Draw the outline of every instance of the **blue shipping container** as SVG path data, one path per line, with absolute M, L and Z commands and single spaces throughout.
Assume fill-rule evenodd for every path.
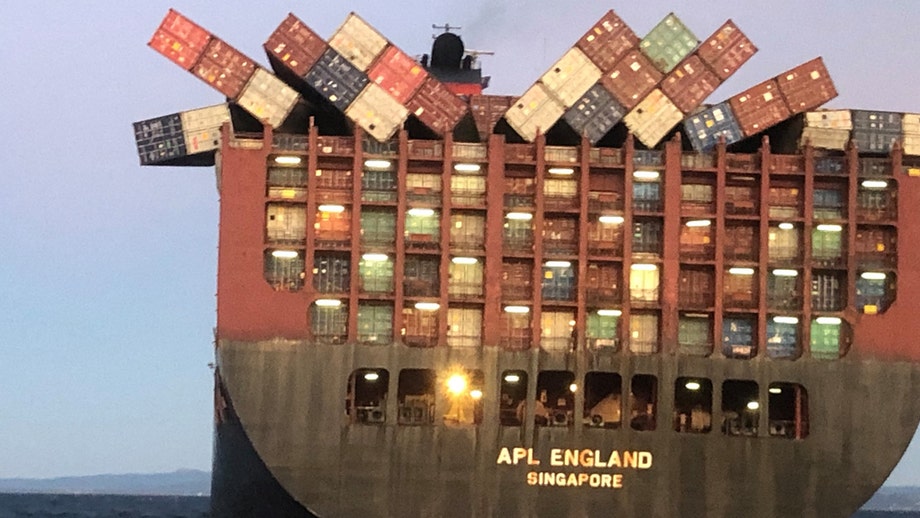
M 851 113 L 853 127 L 852 138 L 861 152 L 875 152 L 886 153 L 890 152 L 893 144 L 901 138 L 902 128 L 902 113 L 854 110 Z
M 593 87 L 564 114 L 564 118 L 576 133 L 583 135 L 594 145 L 601 140 L 624 116 L 626 111 L 602 85 L 598 84 Z
M 569 301 L 574 300 L 575 286 L 575 272 L 573 268 L 569 267 L 549 267 L 543 266 L 542 289 L 542 296 L 544 300 L 565 301 Z
M 797 324 L 791 323 L 779 323 L 772 320 L 767 321 L 767 330 L 766 349 L 769 357 L 778 359 L 785 358 L 792 358 L 796 356 L 797 342 Z
M 352 103 L 368 82 L 368 76 L 356 68 L 346 59 L 331 48 L 326 50 L 322 56 L 306 75 L 305 79 L 309 85 L 343 112 Z
M 635 167 L 642 166 L 663 166 L 663 152 L 659 150 L 635 150 L 633 161 Z
M 755 352 L 754 343 L 754 324 L 753 319 L 747 318 L 735 317 L 733 318 L 725 318 L 723 321 L 722 338 L 724 355 L 731 358 L 749 358 L 753 356 Z
M 187 150 L 180 113 L 177 113 L 134 123 L 135 138 L 141 165 L 151 165 L 186 156 Z
M 814 170 L 816 174 L 839 175 L 847 174 L 845 158 L 843 157 L 816 157 L 814 160 Z
M 718 144 L 720 136 L 724 136 L 726 144 L 730 144 L 742 140 L 744 137 L 735 117 L 728 103 L 724 102 L 699 112 L 684 120 L 685 132 L 690 140 L 692 147 L 698 152 L 705 152 L 711 150 Z

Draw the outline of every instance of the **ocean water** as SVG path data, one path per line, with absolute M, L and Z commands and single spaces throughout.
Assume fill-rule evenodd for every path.
M 208 517 L 209 497 L 169 496 L 96 495 L 28 494 L 0 494 L 0 518 L 136 518 L 201 518 Z M 851 518 L 920 518 L 920 512 L 861 511 Z

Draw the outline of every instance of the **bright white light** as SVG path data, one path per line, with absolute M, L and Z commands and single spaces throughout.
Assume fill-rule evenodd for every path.
M 341 213 L 345 211 L 345 207 L 341 205 L 321 205 L 317 208 L 320 212 L 333 213 Z
M 369 372 L 364 375 L 364 379 L 368 381 L 377 381 L 379 378 L 379 374 L 376 372 Z
M 375 159 L 369 159 L 364 162 L 364 166 L 369 169 L 380 170 L 385 170 L 390 168 L 392 164 L 389 160 Z
M 656 264 L 647 264 L 639 263 L 637 264 L 632 264 L 630 267 L 631 270 L 644 271 L 654 271 L 658 268 Z
M 520 376 L 516 374 L 509 374 L 504 377 L 504 381 L 508 382 L 509 383 L 516 383 L 520 381 Z
M 841 225 L 831 224 L 821 224 L 816 227 L 817 231 L 830 232 L 841 232 L 843 228 Z
M 315 302 L 316 306 L 321 307 L 339 307 L 343 304 L 341 300 L 333 299 L 320 299 Z
M 596 311 L 599 316 L 610 317 L 619 317 L 622 315 L 622 311 L 617 309 L 600 309 Z
M 547 261 L 545 264 L 546 267 L 553 268 L 567 268 L 571 267 L 571 261 L 561 261 L 555 260 L 557 261 Z
M 816 323 L 824 325 L 840 325 L 842 321 L 839 317 L 819 317 L 816 319 Z
M 785 222 L 778 225 L 779 229 L 784 230 L 790 230 L 794 229 L 794 223 Z
M 524 314 L 529 313 L 530 309 L 526 306 L 506 306 L 504 309 L 505 312 L 510 313 Z
M 459 163 L 454 165 L 454 170 L 458 172 L 480 172 L 481 168 L 480 164 L 470 163 Z
M 599 222 L 607 224 L 621 224 L 624 222 L 624 218 L 622 216 L 612 215 L 603 215 L 599 217 Z
M 278 156 L 274 159 L 277 164 L 284 165 L 298 165 L 302 163 L 301 157 L 297 156 Z
M 552 167 L 548 169 L 548 173 L 555 175 L 566 176 L 574 174 L 574 169 L 567 167 Z
M 459 395 L 466 391 L 468 382 L 465 376 L 460 374 L 454 374 L 449 377 L 447 381 L 447 386 L 449 391 L 454 395 Z
M 419 217 L 428 217 L 433 216 L 435 212 L 434 209 L 428 208 L 412 208 L 414 209 L 409 209 L 407 213 L 412 216 Z
M 515 212 L 511 212 L 506 215 L 506 217 L 511 220 L 517 220 L 528 221 L 532 219 L 533 215 L 530 213 Z
M 478 263 L 478 259 L 474 257 L 452 257 L 452 263 L 460 265 L 472 265 Z
M 708 227 L 712 224 L 711 220 L 691 220 L 686 222 L 686 227 Z
M 882 272 L 864 272 L 861 274 L 861 278 L 867 280 L 886 280 L 886 274 Z
M 861 184 L 862 187 L 869 189 L 884 189 L 888 187 L 887 181 L 881 180 L 864 180 Z
M 482 391 L 477 389 L 472 389 L 469 394 L 474 400 L 478 400 L 481 399 L 483 395 Z
M 571 383 L 569 387 L 570 392 L 574 393 L 577 392 L 578 389 L 578 385 L 574 383 Z
M 778 387 L 771 387 L 767 390 L 772 394 L 780 394 L 782 393 L 782 389 Z
M 388 255 L 381 253 L 367 253 L 362 255 L 362 260 L 369 262 L 382 262 L 388 260 Z
M 690 381 L 685 384 L 685 388 L 692 391 L 696 391 L 700 389 L 701 387 L 700 383 L 699 383 L 695 381 Z
M 753 275 L 755 272 L 753 268 L 743 267 L 734 267 L 729 269 L 729 273 L 732 275 Z
M 773 318 L 774 323 L 785 324 L 797 324 L 799 321 L 797 317 L 787 316 L 777 316 Z
M 777 269 L 772 271 L 773 275 L 780 277 L 796 277 L 798 274 L 797 270 L 783 269 Z
M 758 410 L 760 406 L 758 401 L 752 401 L 747 404 L 747 409 L 753 411 L 754 411 Z
M 440 309 L 440 304 L 433 302 L 417 302 L 414 307 L 421 311 L 435 311 Z
M 290 250 L 274 250 L 271 255 L 276 258 L 283 259 L 294 259 L 299 256 L 298 252 Z
M 633 176 L 635 179 L 642 180 L 657 180 L 661 174 L 657 171 L 651 170 L 638 170 L 633 172 Z

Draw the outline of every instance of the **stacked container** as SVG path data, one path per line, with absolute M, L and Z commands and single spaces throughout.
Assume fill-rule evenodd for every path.
M 845 150 L 850 139 L 851 131 L 853 127 L 850 110 L 822 110 L 804 113 L 804 127 L 801 135 L 800 146 L 804 147 L 806 143 L 810 143 L 813 147 L 825 149 Z
M 722 81 L 726 80 L 757 52 L 757 48 L 737 27 L 732 21 L 728 20 L 711 36 L 700 45 L 697 54 Z
M 793 113 L 800 113 L 815 109 L 837 96 L 837 92 L 822 59 L 818 57 L 791 70 L 777 77 L 777 83 L 789 109 Z
M 684 118 L 684 114 L 675 106 L 661 90 L 655 89 L 624 118 L 625 122 L 635 136 L 642 142 L 650 147 L 654 146 L 677 124 Z
M 263 45 L 271 61 L 276 61 L 293 72 L 301 80 L 326 51 L 327 45 L 325 41 L 296 17 L 291 13 Z
M 481 140 L 486 140 L 493 131 L 496 125 L 513 104 L 516 99 L 512 96 L 482 95 L 474 95 L 470 97 L 469 104 L 470 109 Z
M 536 83 L 515 102 L 504 116 L 510 126 L 527 141 L 533 141 L 539 131 L 546 132 L 564 113 L 566 108 L 540 83 Z
M 769 79 L 733 97 L 728 101 L 742 131 L 745 136 L 751 136 L 787 119 L 792 115 L 783 98 L 775 79 Z
M 601 84 L 596 84 L 590 89 L 570 108 L 564 113 L 564 120 L 578 133 L 584 136 L 594 145 L 615 126 L 622 119 L 626 112 L 623 108 Z
M 889 153 L 894 143 L 902 138 L 902 114 L 898 113 L 873 111 L 853 110 L 851 113 L 853 126 L 852 137 L 860 152 Z
M 920 155 L 920 114 L 910 113 L 905 113 L 902 118 L 903 146 L 904 154 L 909 155 Z
M 699 42 L 696 37 L 673 13 L 669 13 L 659 24 L 654 27 L 640 43 L 641 50 L 661 72 L 668 73 L 696 48 Z
M 689 137 L 692 147 L 699 152 L 705 152 L 714 148 L 722 137 L 728 143 L 735 142 L 743 139 L 743 134 L 728 103 L 724 102 L 705 109 L 689 117 L 684 121 L 685 133 Z
M 212 152 L 220 147 L 220 138 L 221 126 L 230 120 L 230 112 L 227 103 L 210 107 L 191 110 L 134 123 L 135 136 L 141 165 L 152 165 L 161 164 L 188 156 Z

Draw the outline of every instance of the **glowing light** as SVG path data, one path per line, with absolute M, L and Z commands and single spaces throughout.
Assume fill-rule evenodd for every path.
M 768 389 L 770 394 L 780 394 L 782 393 L 782 389 L 778 387 L 771 387 Z
M 302 163 L 301 157 L 297 156 L 277 156 L 274 160 L 277 164 L 284 165 L 298 165 Z
M 685 388 L 692 391 L 696 391 L 700 389 L 701 387 L 700 383 L 699 383 L 695 381 L 690 381 L 685 384 Z
M 599 217 L 599 222 L 607 224 L 621 224 L 624 222 L 624 218 L 622 216 L 612 215 L 603 215 Z
M 576 393 L 578 389 L 578 385 L 574 383 L 571 383 L 569 387 L 570 392 L 575 393 Z
M 777 269 L 772 272 L 774 276 L 783 277 L 796 277 L 798 274 L 797 270 L 783 269 Z
M 369 372 L 365 374 L 364 375 L 364 379 L 368 381 L 377 381 L 379 378 L 379 374 L 376 372 Z
M 630 267 L 631 270 L 644 271 L 654 271 L 658 268 L 656 264 L 647 264 L 639 263 L 637 264 L 632 264 Z
M 364 162 L 364 166 L 369 169 L 378 170 L 385 170 L 390 168 L 392 164 L 389 160 L 377 159 L 369 159 Z
M 271 255 L 276 258 L 283 259 L 293 259 L 297 258 L 300 254 L 296 251 L 288 250 L 274 250 Z
M 887 181 L 881 180 L 864 180 L 861 184 L 862 187 L 869 189 L 884 189 L 888 187 Z
M 840 325 L 843 321 L 838 317 L 819 317 L 816 319 L 816 323 L 824 325 Z
M 548 173 L 555 175 L 566 176 L 574 174 L 574 169 L 567 167 L 552 167 L 548 169 Z
M 743 267 L 734 267 L 729 269 L 729 274 L 734 275 L 752 275 L 756 272 L 753 268 Z
M 440 304 L 433 302 L 418 302 L 414 305 L 415 309 L 422 311 L 435 311 L 440 309 Z
M 459 374 L 454 374 L 449 377 L 447 381 L 447 387 L 450 393 L 456 396 L 460 395 L 466 391 L 468 384 L 466 376 Z
M 474 400 L 478 400 L 482 398 L 483 396 L 482 390 L 474 389 L 470 391 L 470 397 L 474 399 Z
M 638 170 L 633 172 L 633 177 L 638 180 L 656 180 L 660 177 L 660 173 L 658 171 L 650 170 Z
M 790 230 L 794 229 L 794 223 L 785 222 L 778 225 L 779 229 L 784 230 Z
M 747 409 L 753 411 L 757 411 L 760 407 L 760 403 L 756 401 L 752 401 L 747 404 Z
M 409 209 L 407 213 L 411 216 L 420 217 L 429 217 L 433 216 L 435 212 L 434 209 L 428 208 L 412 208 L 414 209 Z
M 787 316 L 777 316 L 773 318 L 774 323 L 785 324 L 796 324 L 800 321 L 797 317 Z
M 882 272 L 864 272 L 861 274 L 861 278 L 867 280 L 886 280 L 886 274 Z
M 817 231 L 830 232 L 840 232 L 844 229 L 841 225 L 831 224 L 821 224 L 816 227 Z
M 617 309 L 600 309 L 596 311 L 599 316 L 610 317 L 619 317 L 622 315 L 622 311 Z
M 504 311 L 508 313 L 524 314 L 529 313 L 530 309 L 526 306 L 505 306 Z
M 478 259 L 474 257 L 452 257 L 452 263 L 460 265 L 472 265 L 478 263 Z
M 454 165 L 454 170 L 458 172 L 470 172 L 468 173 L 476 172 L 480 172 L 481 168 L 480 164 L 470 163 L 458 163 Z
M 506 217 L 511 220 L 517 220 L 528 221 L 532 219 L 533 215 L 530 213 L 515 212 L 511 212 L 506 215 Z
M 546 267 L 555 268 L 567 268 L 571 267 L 571 261 L 547 261 L 545 264 Z
M 315 302 L 316 306 L 321 307 L 330 307 L 330 308 L 342 306 L 342 301 L 335 299 L 320 299 Z
M 711 220 L 692 220 L 686 222 L 686 227 L 708 227 L 712 224 Z
M 516 374 L 509 374 L 504 377 L 504 381 L 510 383 L 518 383 L 520 380 L 520 376 Z
M 369 262 L 381 262 L 386 261 L 389 259 L 387 255 L 382 253 L 367 253 L 362 255 L 362 260 Z
M 345 207 L 341 205 L 321 205 L 317 208 L 320 212 L 333 213 L 341 213 L 345 211 Z

